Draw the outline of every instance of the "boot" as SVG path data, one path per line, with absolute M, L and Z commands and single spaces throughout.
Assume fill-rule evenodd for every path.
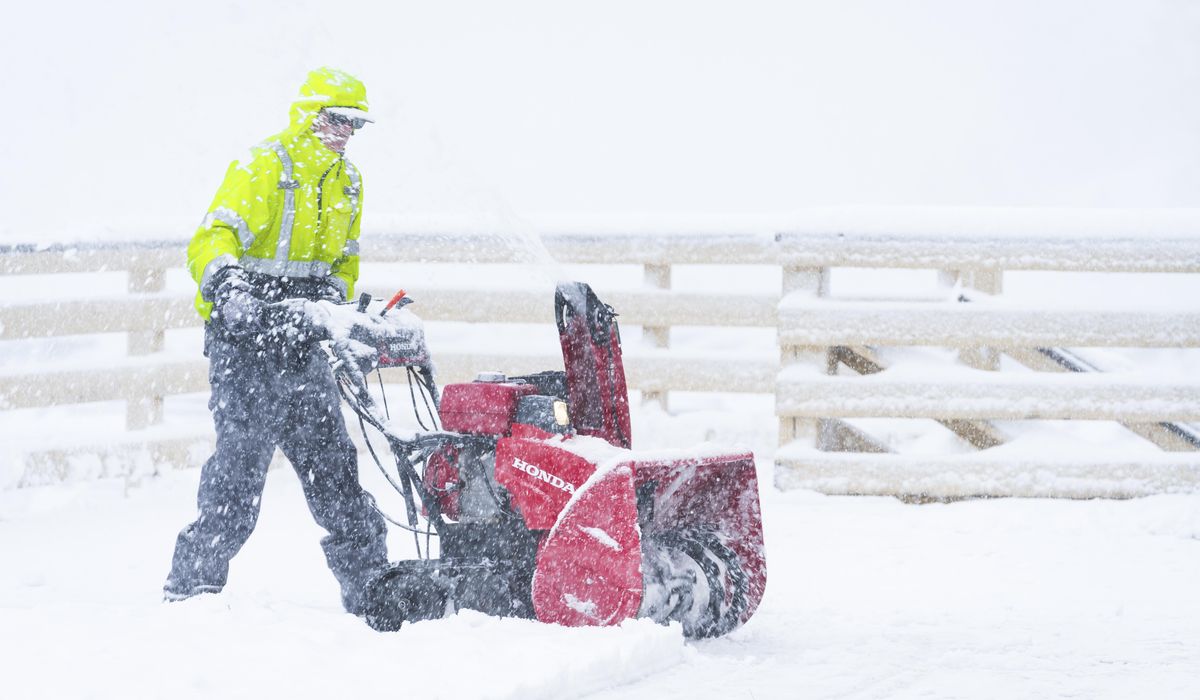
M 163 590 L 163 602 L 176 602 L 188 599 L 203 594 L 216 594 L 221 592 L 222 587 L 214 585 L 195 585 L 188 587 L 175 587 L 169 581 Z

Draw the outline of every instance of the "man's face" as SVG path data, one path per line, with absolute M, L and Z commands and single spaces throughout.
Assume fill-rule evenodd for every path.
M 323 109 L 319 113 L 313 123 L 313 130 L 326 146 L 340 153 L 344 152 L 346 143 L 355 130 L 355 120 L 347 117 L 329 112 Z

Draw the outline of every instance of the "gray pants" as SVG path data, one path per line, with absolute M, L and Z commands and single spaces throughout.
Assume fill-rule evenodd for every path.
M 180 597 L 202 590 L 218 590 L 226 584 L 230 559 L 241 549 L 255 527 L 268 466 L 278 445 L 299 476 L 310 511 L 317 523 L 329 533 L 321 542 L 328 565 L 341 585 L 343 606 L 352 613 L 360 613 L 362 584 L 387 563 L 385 522 L 359 484 L 356 449 L 350 441 L 340 409 L 340 398 L 329 365 L 318 349 L 284 356 L 230 343 L 211 328 L 206 331 L 205 348 L 210 361 L 211 398 L 209 404 L 216 426 L 216 451 L 202 468 L 198 497 L 199 517 L 180 532 L 164 591 Z

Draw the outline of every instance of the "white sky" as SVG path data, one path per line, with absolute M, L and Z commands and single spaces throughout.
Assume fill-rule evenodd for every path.
M 394 216 L 561 212 L 589 215 L 633 211 L 705 215 L 758 214 L 832 205 L 959 205 L 1125 207 L 1200 206 L 1200 4 L 1177 0 L 1049 0 L 754 2 L 369 2 L 155 3 L 25 3 L 9 10 L 10 32 L 0 47 L 5 92 L 35 113 L 9 112 L 8 137 L 0 146 L 0 236 L 7 240 L 95 236 L 150 229 L 163 237 L 186 237 L 202 216 L 228 162 L 286 124 L 286 108 L 308 68 L 326 64 L 342 67 L 364 78 L 380 122 L 354 137 L 349 150 L 368 182 L 365 225 Z

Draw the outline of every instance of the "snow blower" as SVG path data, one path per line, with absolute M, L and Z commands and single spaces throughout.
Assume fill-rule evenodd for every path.
M 725 635 L 751 618 L 765 590 L 766 570 L 756 471 L 752 453 L 701 449 L 644 452 L 632 449 L 629 403 L 615 312 L 584 283 L 561 283 L 555 292 L 555 312 L 565 369 L 515 377 L 484 371 L 472 382 L 446 385 L 439 396 L 421 322 L 404 306 L 410 299 L 401 291 L 381 310 L 365 295 L 333 346 L 332 364 L 345 401 L 358 416 L 372 456 L 406 503 L 406 521 L 386 516 L 390 522 L 413 533 L 419 558 L 394 563 L 368 584 L 366 622 L 378 630 L 396 630 L 403 622 L 437 618 L 463 608 L 572 626 L 613 625 L 630 618 L 647 617 L 660 623 L 679 622 L 688 638 Z M 387 367 L 408 369 L 410 402 L 422 430 L 399 430 L 389 422 L 386 395 L 382 406 L 368 393 L 368 372 Z M 385 468 L 369 438 L 368 424 L 386 438 L 396 469 Z M 438 557 L 431 556 L 432 537 L 438 537 Z

